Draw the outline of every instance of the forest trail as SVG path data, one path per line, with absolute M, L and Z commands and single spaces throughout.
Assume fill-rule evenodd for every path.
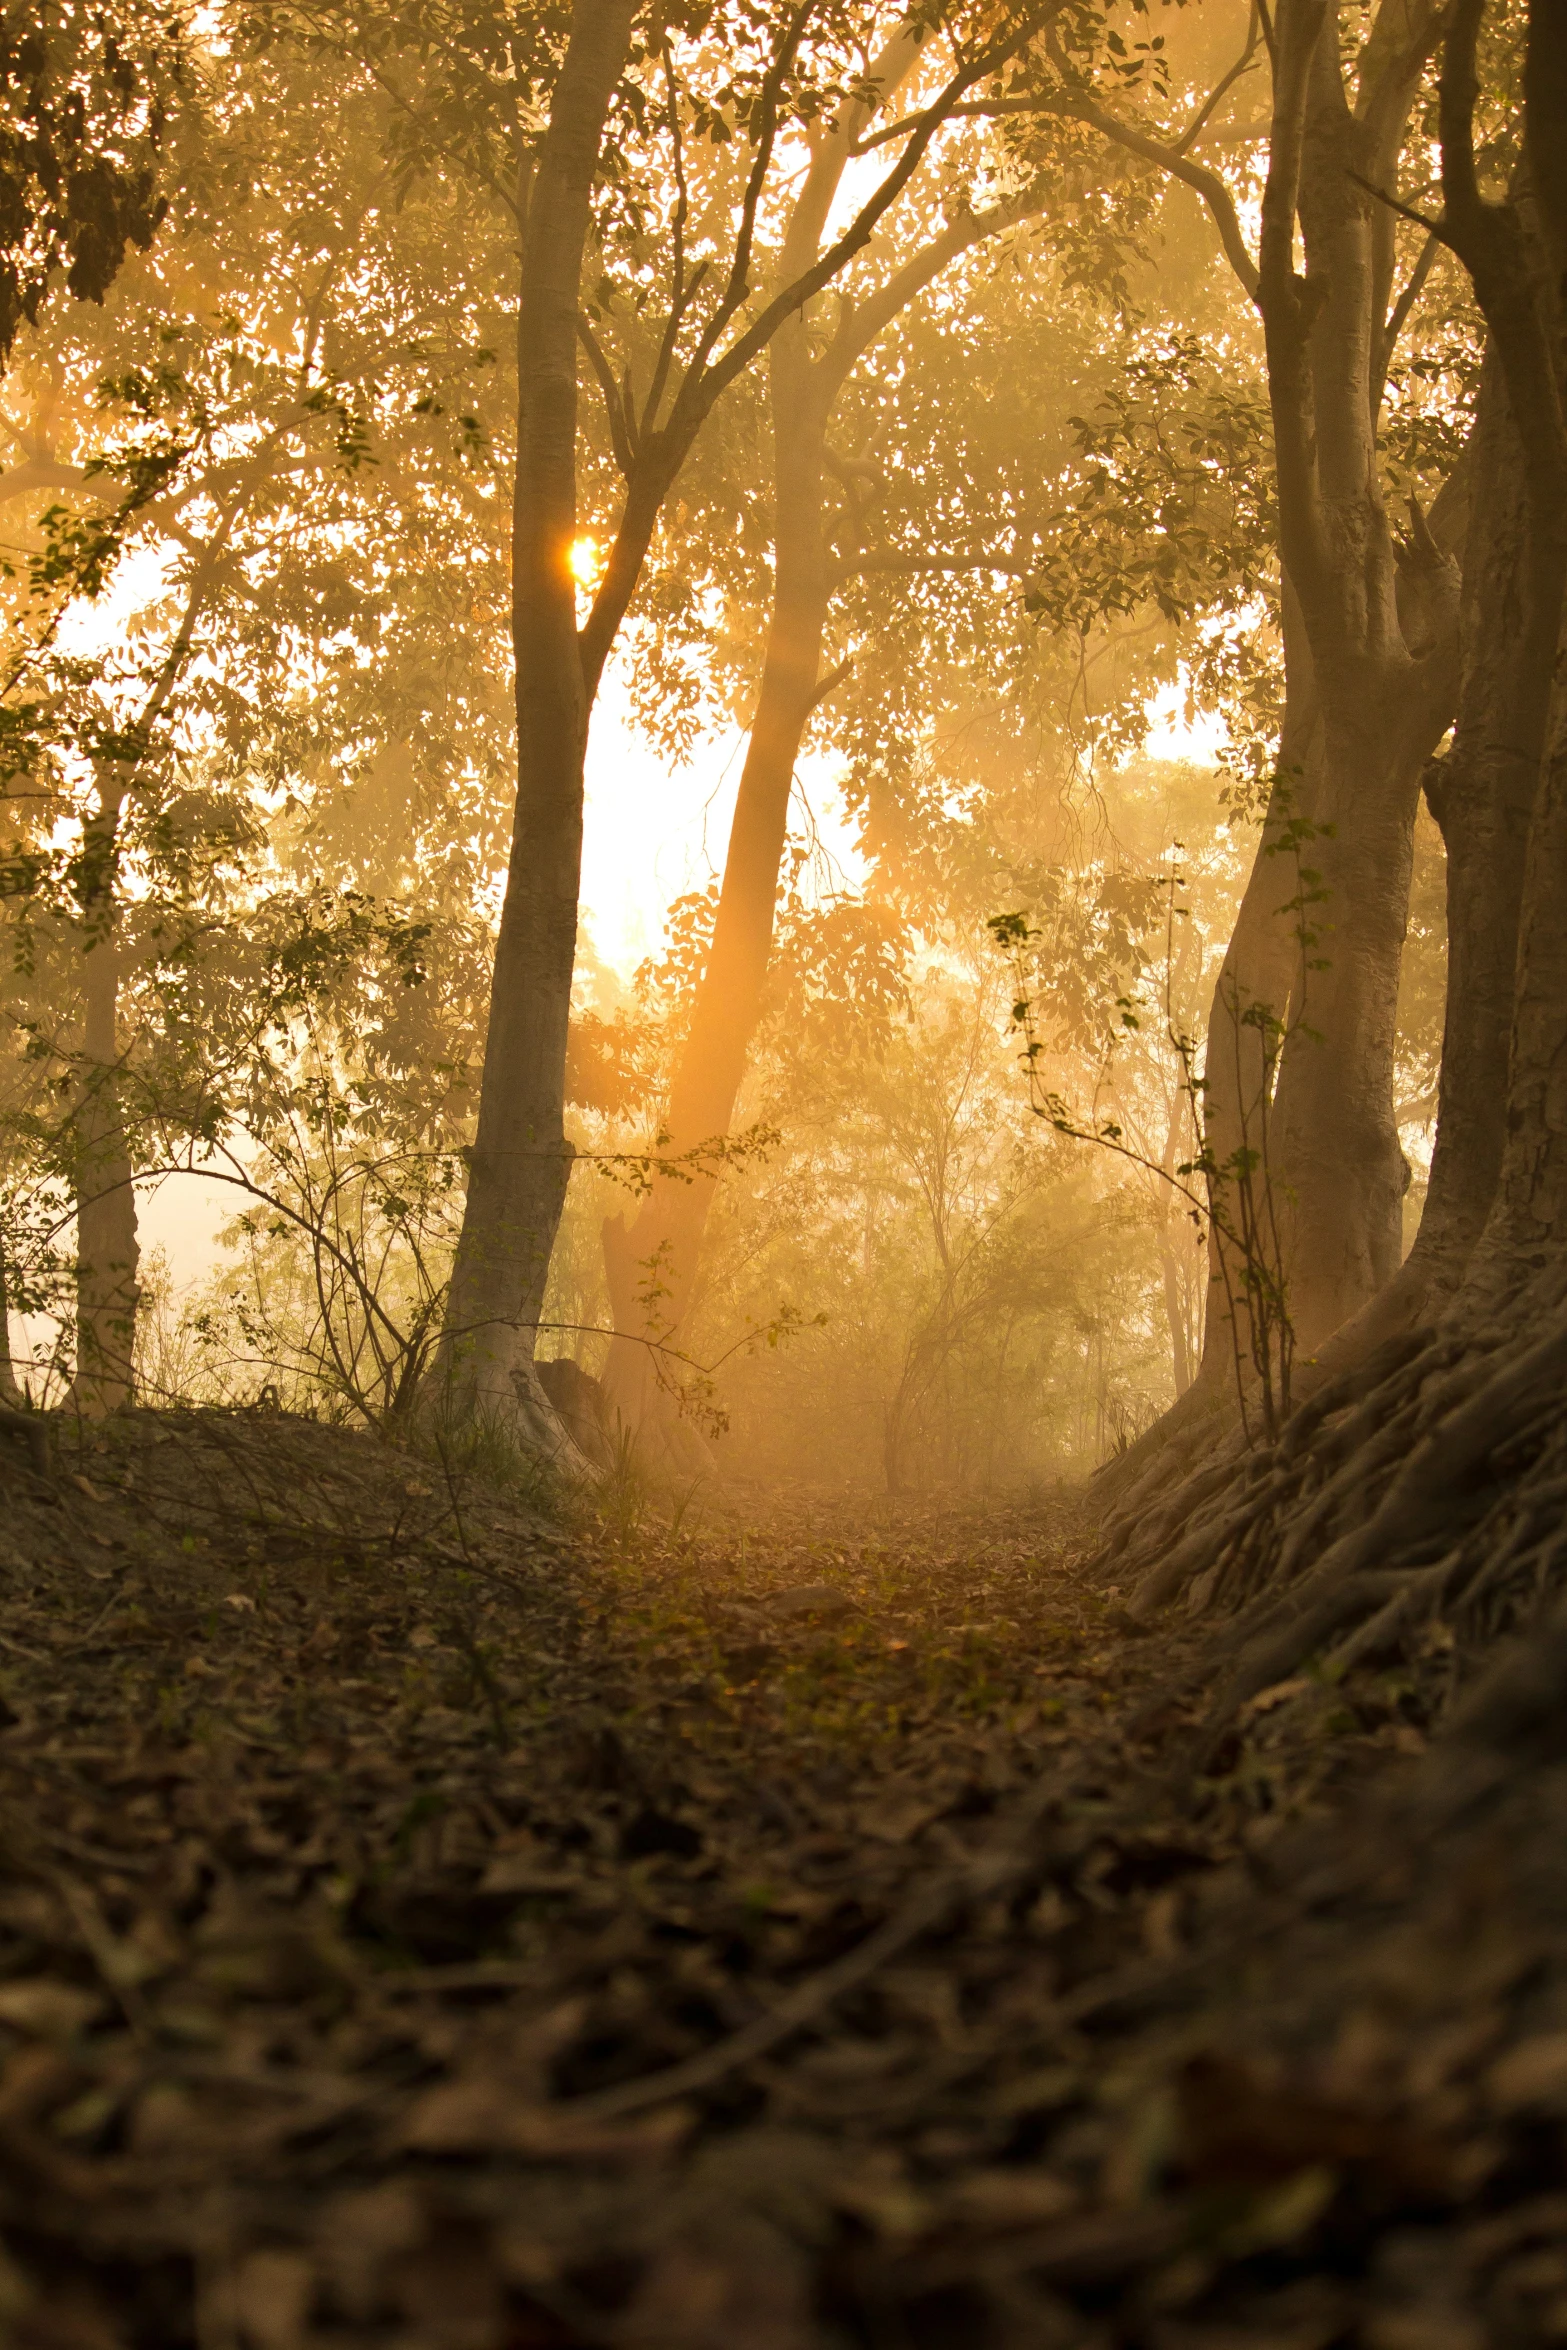
M 61 1443 L 50 1484 L 7 1442 L 0 1729 L 0 2180 L 12 2257 L 0 2276 L 0 2335 L 17 2350 L 314 2350 L 364 2344 L 404 2350 L 838 2350 L 838 2345 L 1453 2350 L 1567 2341 L 1567 1896 L 1560 1656 L 1536 1641 L 1524 1687 L 1417 1760 L 1448 1666 L 1343 1690 L 1298 1683 L 1254 1706 L 1216 1773 L 1179 1800 L 1169 1770 L 1196 1710 L 1168 1692 L 1197 1654 L 1132 1630 L 1074 1562 L 1071 1510 L 751 1499 L 559 1532 L 516 1495 L 307 1421 L 141 1413 Z M 758 2052 L 756 2021 L 795 1997 L 796 2028 Z

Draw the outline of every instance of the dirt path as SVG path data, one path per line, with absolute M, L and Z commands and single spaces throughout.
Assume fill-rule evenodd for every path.
M 1177 2350 L 1466 2350 L 1567 2342 L 1567 1742 L 1555 1650 L 1468 1736 L 1421 1755 L 1447 1665 L 1390 1683 L 1266 1692 L 1214 1777 L 1194 1789 L 1176 1767 L 1194 1709 L 1171 1692 L 1196 1653 L 1132 1631 L 1076 1568 L 1071 1511 L 854 1507 L 832 1497 L 735 1496 L 700 1520 L 552 1529 L 516 1495 L 303 1423 L 139 1416 L 62 1461 L 46 1487 L 13 1449 L 0 1528 L 0 2193 L 10 2265 L 0 2271 L 0 2337 L 20 2349 L 383 2350 L 1048 2350 L 1057 2343 Z

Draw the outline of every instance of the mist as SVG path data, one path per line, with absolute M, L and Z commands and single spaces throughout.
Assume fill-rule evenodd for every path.
M 1567 899 L 1566 34 L 1546 0 L 789 0 L 7 0 L 0 22 L 0 1754 L 0 2335 L 17 2350 L 846 2350 L 1532 2349 L 1563 2338 L 1567 1985 L 1559 1879 L 1567 1441 Z

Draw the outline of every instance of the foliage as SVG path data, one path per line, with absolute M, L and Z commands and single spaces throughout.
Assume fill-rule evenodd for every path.
M 988 926 L 1014 977 L 1013 1027 L 1021 1034 L 1030 1105 L 1057 1133 L 1097 1144 L 1166 1187 L 1201 1239 L 1212 1230 L 1226 1246 L 1211 1248 L 1212 1278 L 1225 1284 L 1227 1325 L 1234 1332 L 1236 1385 L 1241 1420 L 1248 1437 L 1274 1441 L 1290 1411 L 1295 1337 L 1283 1236 L 1284 1200 L 1269 1134 L 1280 1058 L 1292 1034 L 1308 1031 L 1311 971 L 1323 969 L 1325 890 L 1320 869 L 1305 861 L 1325 829 L 1294 811 L 1286 787 L 1275 789 L 1273 815 L 1259 853 L 1279 863 L 1293 892 L 1278 908 L 1289 919 L 1301 981 L 1287 1008 L 1240 997 L 1232 980 L 1224 1009 L 1237 1052 L 1248 1035 L 1254 1038 L 1260 1076 L 1255 1101 L 1242 1097 L 1238 1139 L 1223 1152 L 1210 1135 L 1199 996 L 1184 945 L 1194 919 L 1178 842 L 1157 879 L 1144 880 L 1130 895 L 1144 916 L 1137 930 L 1125 920 L 1125 887 L 1089 911 L 1089 936 L 1061 955 L 1059 891 L 1044 920 L 1019 911 L 992 916 Z M 1124 1037 L 1141 1037 L 1150 1016 L 1167 1062 L 1165 1135 L 1160 1143 L 1124 1116 L 1114 1064 Z M 1104 1040 L 1090 1110 L 1078 1109 L 1051 1077 L 1074 1018 L 1081 1027 L 1095 977 L 1106 990 L 1098 1011 Z M 1128 967 L 1148 970 L 1150 942 L 1163 960 L 1153 989 L 1136 988 Z M 1061 962 L 1073 978 L 1062 1019 L 1062 992 L 1039 984 Z
M 38 322 L 51 285 L 62 272 L 71 297 L 101 304 L 131 245 L 146 250 L 169 206 L 160 188 L 160 166 L 171 110 L 185 77 L 186 26 L 181 8 L 147 0 L 9 0 L 0 16 L 0 365 L 8 359 L 21 326 Z
M 380 1417 L 408 1393 L 460 1210 L 511 791 L 507 589 L 516 227 L 567 13 L 416 0 L 356 11 L 290 3 L 228 10 L 196 42 L 178 126 L 178 200 L 152 248 L 124 265 L 103 306 L 46 311 L 21 337 L 5 398 L 14 447 L 6 730 L 4 1180 L 13 1305 L 66 1310 L 72 1153 L 87 1094 L 80 1019 L 93 942 L 112 935 L 119 960 L 117 1091 L 139 1181 L 169 1166 L 232 1177 L 240 1220 L 186 1377 Z M 1222 35 L 1193 19 L 1141 27 L 1083 11 L 1007 73 L 1001 115 L 956 118 L 867 249 L 802 314 L 817 353 L 869 290 L 965 213 L 1030 192 L 1028 220 L 966 251 L 850 371 L 829 429 L 830 675 L 811 741 L 839 778 L 862 854 L 850 878 L 791 849 L 767 1005 L 688 1359 L 714 1365 L 734 1444 L 792 1462 L 821 1447 L 854 1476 L 993 1476 L 1094 1454 L 1143 1424 L 1200 1347 L 1205 1270 L 1161 1169 L 1200 1158 L 1180 1089 L 1146 1024 L 1105 1060 L 1104 1005 L 1158 993 L 1153 907 L 1163 839 L 1178 830 L 1194 894 L 1178 1030 L 1193 1040 L 1278 730 L 1269 445 L 1256 331 L 1189 196 L 1105 141 L 1064 99 L 1101 68 L 1126 106 L 1171 121 L 1213 71 Z M 714 298 L 781 51 L 768 11 L 667 19 L 668 47 L 636 47 L 616 100 L 585 319 L 609 376 L 584 342 L 580 527 L 601 561 L 625 502 L 624 421 L 700 344 L 697 283 Z M 707 418 L 657 532 L 629 622 L 631 707 L 669 756 L 698 755 L 753 703 L 774 540 L 760 388 L 742 374 Z M 569 1073 L 580 1161 L 546 1317 L 587 1361 L 605 1320 L 595 1227 L 663 1158 L 660 1110 L 715 908 L 698 883 L 637 979 L 579 1003 Z M 999 903 L 1030 907 L 1034 989 L 1064 1091 L 1110 1085 L 1107 1113 L 1138 1146 L 1124 1183 L 1029 1146 L 984 965 L 983 917 Z M 1393 378 L 1388 487 L 1428 495 L 1460 428 L 1473 336 L 1450 272 L 1430 270 Z M 775 90 L 780 168 L 868 68 L 871 20 L 846 4 L 818 10 Z M 1138 752 L 1156 692 L 1221 725 L 1218 777 L 1191 775 L 1159 840 Z M 1410 1104 L 1428 1084 L 1435 965 L 1422 944 L 1408 1009 Z M 786 205 L 785 171 L 756 210 L 757 263 L 732 332 L 765 300 Z M 980 19 L 934 19 L 912 91 L 932 91 Z M 1257 157 L 1218 115 L 1215 153 L 1241 201 Z M 106 758 L 123 796 L 111 834 L 92 824 Z M 746 1348 L 784 1315 L 805 1325 L 792 1349 Z

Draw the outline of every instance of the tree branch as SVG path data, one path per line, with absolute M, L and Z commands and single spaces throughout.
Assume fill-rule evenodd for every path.
M 990 571 L 1002 576 L 1026 578 L 1032 566 L 991 550 L 979 550 L 967 553 L 953 552 L 941 555 L 912 557 L 873 553 L 840 560 L 831 567 L 830 578 L 835 587 L 856 576 L 871 573 L 910 577 L 928 574 L 953 574 L 971 571 Z
M 644 439 L 616 538 L 578 644 L 590 698 L 631 598 L 664 498 L 700 428 L 724 390 L 765 349 L 780 327 L 831 281 L 871 239 L 877 225 L 911 180 L 935 135 L 963 94 L 1003 66 L 1060 12 L 1066 0 L 1039 0 L 1029 14 L 957 71 L 916 120 L 916 128 L 898 160 L 837 240 L 778 294 L 716 360 L 712 355 L 717 333 L 711 318 L 684 373 L 667 422 Z M 739 239 L 748 256 L 761 191 L 754 168 Z M 713 316 L 718 319 L 740 281 L 732 266 L 726 293 Z M 764 128 L 764 143 L 770 155 L 773 132 Z M 803 30 L 803 9 L 791 22 Z
M 1329 570 L 1317 482 L 1313 401 L 1307 339 L 1324 288 L 1296 275 L 1295 236 L 1313 61 L 1330 14 L 1325 0 L 1280 0 L 1274 31 L 1274 102 L 1258 259 L 1257 302 L 1263 318 L 1279 497 L 1281 556 L 1306 609 L 1321 609 Z
M 1086 89 L 1064 87 L 1057 100 L 1058 110 L 1086 123 L 1127 150 L 1193 188 L 1203 199 L 1218 230 L 1227 259 L 1249 299 L 1258 299 L 1258 270 L 1247 247 L 1232 194 L 1219 173 L 1192 161 L 1185 151 L 1204 118 L 1202 114 L 1181 141 L 1173 147 L 1146 134 L 1099 105 Z M 1066 84 L 1071 69 L 1057 42 L 1051 38 L 1052 59 Z
M 1022 24 L 956 72 L 920 116 L 904 153 L 833 246 L 772 301 L 748 330 L 724 354 L 711 371 L 715 386 L 707 405 L 771 340 L 779 325 L 834 278 L 850 258 L 870 242 L 877 224 L 898 198 L 920 164 L 932 139 L 948 118 L 961 93 L 999 69 L 1059 13 L 1066 0 L 1043 0 Z
M 1205 126 L 1235 83 L 1248 71 L 1257 46 L 1260 29 L 1259 10 L 1254 0 L 1245 45 L 1238 60 L 1219 81 L 1175 147 L 1174 153 L 1184 156 L 1195 143 Z
M 1348 178 L 1390 211 L 1427 232 L 1428 237 L 1442 244 L 1449 241 L 1446 219 L 1434 219 L 1397 197 L 1356 171 L 1347 172 Z
M 718 302 L 701 334 L 686 382 L 705 371 L 718 340 L 749 294 L 749 274 L 758 211 L 771 162 L 778 126 L 779 105 L 784 79 L 818 0 L 800 0 L 762 86 L 757 148 L 746 186 L 730 271 Z
M 1382 339 L 1381 374 L 1384 380 L 1400 335 L 1425 284 L 1436 256 L 1446 241 L 1438 226 L 1432 225 L 1405 288 L 1396 301 L 1385 322 Z
M 680 327 L 707 269 L 701 264 L 690 286 L 685 277 L 685 231 L 689 213 L 689 195 L 685 170 L 678 95 L 671 47 L 666 36 L 661 45 L 666 85 L 667 112 L 677 199 L 671 227 L 673 250 L 670 306 L 637 436 L 653 430 L 675 352 Z
M 623 478 L 629 479 L 635 462 L 636 448 L 629 410 L 631 404 L 625 398 L 608 359 L 585 314 L 579 311 L 577 318 L 578 336 L 588 356 L 603 398 L 615 461 Z
M 1524 72 L 1525 108 L 1525 145 L 1534 193 L 1544 222 L 1557 273 L 1567 273 L 1567 144 L 1562 131 L 1567 121 L 1567 42 L 1560 8 L 1544 7 L 1536 1 L 1530 8 Z
M 850 654 L 840 662 L 819 681 L 810 699 L 809 709 L 814 712 L 852 673 L 855 665 L 854 656 Z
M 1438 109 L 1446 239 L 1465 264 L 1497 349 L 1513 413 L 1528 456 L 1528 504 L 1542 543 L 1567 529 L 1567 433 L 1549 338 L 1539 308 L 1523 222 L 1514 202 L 1492 203 L 1481 195 L 1474 153 L 1473 118 L 1478 95 L 1476 51 L 1485 0 L 1454 0 L 1440 77 Z M 1532 123 L 1526 129 L 1526 143 L 1532 148 Z
M 953 106 L 948 113 L 948 120 L 996 118 L 1055 111 L 1054 93 L 991 100 L 963 102 Z M 903 118 L 857 141 L 850 150 L 851 156 L 857 158 L 893 141 L 913 129 L 920 118 L 916 115 Z
M 978 243 L 1013 226 L 1037 211 L 1043 202 L 1043 190 L 1036 186 L 982 213 L 963 213 L 844 318 L 817 367 L 831 398 L 860 356 L 869 349 L 897 316 L 957 258 Z

